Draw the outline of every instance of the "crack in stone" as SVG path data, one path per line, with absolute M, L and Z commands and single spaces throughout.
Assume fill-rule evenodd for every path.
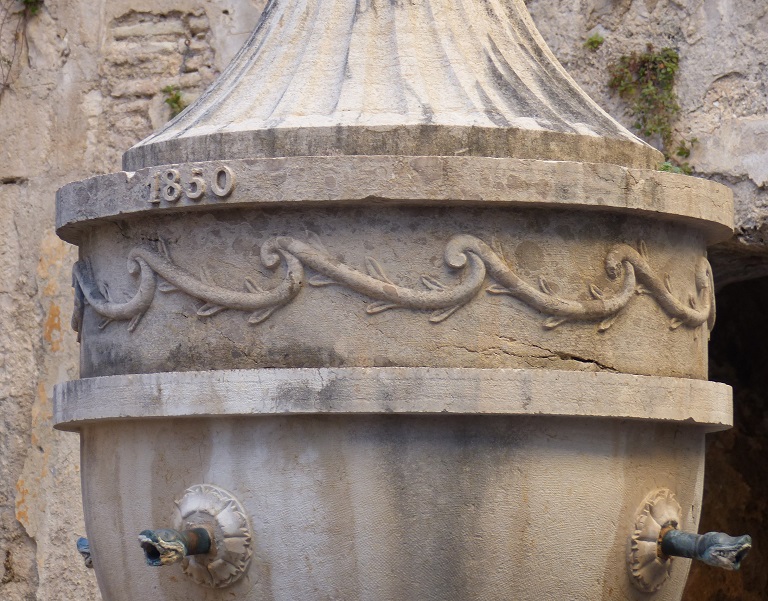
M 19 176 L 7 176 L 9 177 L 0 178 L 0 185 L 24 185 L 29 182 L 28 178 L 23 177 Z
M 246 348 L 239 344 L 226 334 L 221 329 L 214 326 L 214 328 L 221 336 L 227 340 L 240 352 L 256 367 L 261 367 L 259 360 L 251 355 L 251 354 Z
M 502 336 L 497 337 L 508 342 L 520 343 L 530 347 L 539 349 L 548 354 L 541 359 L 559 359 L 565 361 L 571 360 L 588 365 L 593 365 L 597 367 L 602 371 L 618 372 L 618 370 L 597 360 L 583 357 L 568 352 L 555 350 L 527 341 L 520 341 L 515 339 Z M 503 352 L 520 358 L 526 360 L 531 357 L 522 356 L 508 351 Z

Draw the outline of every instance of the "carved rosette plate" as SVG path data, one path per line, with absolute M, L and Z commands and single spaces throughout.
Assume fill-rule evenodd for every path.
M 246 573 L 252 554 L 252 545 L 253 535 L 245 510 L 239 501 L 230 493 L 214 485 L 203 484 L 193 486 L 187 489 L 181 499 L 177 500 L 173 527 L 180 531 L 197 527 L 208 527 L 213 533 L 213 543 L 211 553 L 185 557 L 182 563 L 182 570 L 198 584 L 216 588 L 222 588 L 233 584 Z
M 667 489 L 658 489 L 647 496 L 637 514 L 628 552 L 628 564 L 630 580 L 641 591 L 650 593 L 658 591 L 670 575 L 673 559 L 659 554 L 659 541 L 662 529 L 672 524 L 675 528 L 680 523 L 682 510 L 673 493 Z

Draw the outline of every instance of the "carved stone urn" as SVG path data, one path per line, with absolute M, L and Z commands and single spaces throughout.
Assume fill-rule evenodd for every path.
M 666 527 L 697 532 L 704 470 L 704 435 L 731 425 L 730 388 L 707 380 L 707 340 L 716 313 L 706 246 L 732 234 L 732 198 L 728 189 L 713 182 L 654 170 L 663 157 L 608 117 L 566 74 L 536 31 L 522 1 L 450 0 L 271 0 L 250 40 L 209 91 L 164 128 L 125 153 L 123 171 L 69 184 L 57 194 L 58 234 L 81 249 L 73 278 L 76 302 L 73 325 L 81 340 L 81 378 L 56 388 L 56 427 L 79 432 L 82 442 L 83 499 L 93 563 L 105 601 L 225 601 L 452 601 L 680 599 L 690 562 L 657 551 Z

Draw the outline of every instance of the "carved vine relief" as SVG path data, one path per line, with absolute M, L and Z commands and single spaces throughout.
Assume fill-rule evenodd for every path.
M 276 287 L 264 290 L 246 276 L 242 292 L 217 285 L 206 273 L 196 277 L 173 262 L 166 243 L 160 240 L 155 251 L 140 246 L 130 250 L 127 270 L 140 278 L 135 296 L 124 302 L 113 301 L 106 283 L 98 282 L 88 261 L 79 261 L 74 265 L 75 309 L 71 327 L 81 333 L 84 308 L 86 304 L 104 318 L 98 327 L 103 328 L 113 321 L 128 321 L 131 333 L 150 307 L 157 292 L 165 293 L 182 292 L 204 303 L 196 313 L 203 318 L 228 310 L 249 312 L 249 323 L 258 324 L 269 318 L 276 310 L 292 301 L 306 284 L 313 287 L 336 285 L 346 287 L 371 299 L 366 309 L 368 315 L 398 308 L 430 312 L 429 321 L 438 324 L 475 299 L 489 277 L 493 282 L 485 289 L 488 294 L 511 296 L 544 314 L 543 328 L 553 329 L 567 322 L 596 322 L 599 333 L 608 330 L 635 294 L 649 294 L 670 318 L 669 328 L 713 326 L 715 312 L 711 268 L 705 258 L 699 259 L 694 275 L 696 292 L 682 302 L 674 295 L 669 275 L 660 276 L 649 266 L 647 247 L 643 241 L 637 250 L 625 244 L 614 245 L 605 258 L 605 270 L 610 279 L 619 282 L 619 290 L 609 295 L 592 283 L 588 285 L 590 300 L 560 298 L 542 276 L 535 286 L 521 279 L 504 257 L 500 249 L 496 250 L 478 238 L 470 235 L 457 235 L 450 239 L 444 251 L 445 264 L 459 272 L 459 284 L 450 286 L 429 275 L 421 275 L 422 289 L 407 288 L 392 281 L 374 258 L 365 258 L 365 272 L 338 262 L 323 246 L 316 236 L 309 234 L 307 243 L 291 237 L 278 237 L 265 241 L 260 250 L 262 264 L 273 270 L 283 264 L 284 276 Z M 309 268 L 312 273 L 307 279 L 304 268 Z

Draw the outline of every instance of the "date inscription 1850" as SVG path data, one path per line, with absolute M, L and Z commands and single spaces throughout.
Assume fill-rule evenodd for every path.
M 193 201 L 199 201 L 210 191 L 214 196 L 222 199 L 231 195 L 235 188 L 236 180 L 234 172 L 228 166 L 219 166 L 207 175 L 202 168 L 191 168 L 188 174 L 174 168 L 168 168 L 157 170 L 151 173 L 148 179 L 147 186 L 149 190 L 149 203 L 157 206 L 164 202 L 174 204 L 183 198 Z

